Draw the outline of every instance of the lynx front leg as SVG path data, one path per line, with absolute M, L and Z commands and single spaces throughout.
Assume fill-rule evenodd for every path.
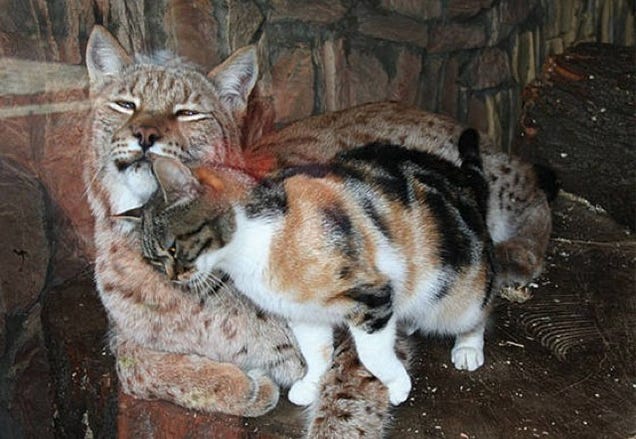
M 331 364 L 333 351 L 333 330 L 331 326 L 326 325 L 308 324 L 296 322 L 291 322 L 290 326 L 296 338 L 301 351 L 305 359 L 307 367 L 307 371 L 304 377 L 293 385 L 289 392 L 288 397 L 291 402 L 297 405 L 305 406 L 310 404 L 318 398 L 319 383 L 322 376 Z
M 276 405 L 279 395 L 278 387 L 266 376 L 255 369 L 246 373 L 233 364 L 219 363 L 197 355 L 173 354 L 148 349 L 128 340 L 119 340 L 114 343 L 114 350 L 117 360 L 117 372 L 124 391 L 138 398 L 147 399 L 163 399 L 184 407 L 209 412 L 220 412 L 233 415 L 253 417 L 261 415 L 269 411 Z
M 359 358 L 365 367 L 384 384 L 388 387 L 390 402 L 394 405 L 399 405 L 407 399 L 411 389 L 411 380 L 404 366 L 395 353 L 396 325 L 395 319 L 391 318 L 382 329 L 368 332 L 369 328 L 361 329 L 353 325 L 349 327 L 354 339 Z
M 484 361 L 483 347 L 484 343 L 483 335 L 485 327 L 485 323 L 481 323 L 474 329 L 466 333 L 458 335 L 451 353 L 451 358 L 453 363 L 457 369 L 462 370 L 474 371 L 483 365 Z

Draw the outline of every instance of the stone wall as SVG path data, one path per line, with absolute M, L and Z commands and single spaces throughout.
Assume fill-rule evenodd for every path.
M 506 151 L 515 135 L 523 87 L 537 75 L 546 58 L 579 41 L 596 41 L 634 45 L 634 0 L 155 0 L 5 0 L 0 18 L 0 179 L 4 190 L 0 192 L 0 236 L 4 245 L 0 257 L 0 431 L 15 431 L 34 437 L 50 437 L 51 423 L 29 422 L 28 413 L 50 419 L 53 396 L 47 390 L 48 365 L 40 321 L 42 298 L 59 285 L 83 271 L 91 262 L 91 221 L 81 183 L 82 136 L 88 107 L 83 56 L 89 32 L 95 23 L 105 24 L 129 50 L 146 51 L 168 48 L 210 69 L 238 47 L 258 42 L 262 67 L 262 89 L 274 106 L 278 125 L 313 114 L 386 99 L 401 100 L 429 110 L 447 113 L 488 133 Z

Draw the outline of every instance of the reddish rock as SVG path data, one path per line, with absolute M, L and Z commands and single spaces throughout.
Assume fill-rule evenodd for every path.
M 350 53 L 347 59 L 348 63 L 350 95 L 349 102 L 351 106 L 358 105 L 364 103 L 386 100 L 389 81 L 389 77 L 378 58 L 373 54 L 363 50 L 352 48 Z
M 347 9 L 340 1 L 328 0 L 271 0 L 272 12 L 269 19 L 273 22 L 284 21 L 299 21 L 326 24 L 332 23 L 337 21 L 344 17 Z
M 12 351 L 9 356 L 12 360 L 9 376 L 11 381 L 10 387 L 10 407 L 9 411 L 14 422 L 19 425 L 24 437 L 29 438 L 47 439 L 55 437 L 53 425 L 54 409 L 51 384 L 50 370 L 47 355 L 47 350 L 43 338 L 40 311 L 41 307 L 37 304 L 31 311 L 20 327 L 19 334 L 13 342 Z
M 180 55 L 204 67 L 209 70 L 220 63 L 224 58 L 226 54 L 221 46 L 222 40 L 219 36 L 219 24 L 216 20 L 211 0 L 199 0 L 189 1 L 179 0 L 169 2 L 165 11 L 164 28 L 170 31 L 170 48 Z
M 428 30 L 427 26 L 419 22 L 406 17 L 393 15 L 393 16 L 380 15 L 361 7 L 356 14 L 358 21 L 358 29 L 362 34 L 376 38 L 386 40 L 413 44 L 420 47 L 427 47 L 428 41 Z
M 219 414 L 207 414 L 185 409 L 164 401 L 149 401 L 136 399 L 120 391 L 119 396 L 117 426 L 117 438 L 212 438 L 235 439 L 245 438 L 245 432 L 241 418 Z M 273 436 L 256 434 L 250 437 L 257 439 L 271 438 Z
M 342 39 L 330 40 L 325 41 L 320 49 L 319 62 L 321 66 L 323 86 L 323 111 L 335 111 L 349 107 L 349 87 L 347 63 L 344 46 L 344 39 Z
M 102 12 L 99 3 L 89 0 L 74 0 L 71 5 L 60 4 L 57 8 L 45 2 L 31 2 L 27 3 L 17 0 L 3 2 L 3 10 L 2 31 L 0 31 L 0 55 L 44 61 L 55 61 L 71 63 L 79 63 L 83 58 L 82 40 L 87 37 L 86 30 L 91 29 L 95 21 L 96 13 Z
M 92 228 L 93 222 L 85 194 L 82 172 L 83 168 L 84 148 L 90 147 L 84 144 L 84 123 L 88 117 L 88 112 L 70 112 L 52 114 L 45 118 L 43 125 L 44 135 L 41 143 L 31 145 L 41 154 L 38 166 L 41 177 L 48 190 L 57 210 L 59 221 L 58 226 L 70 227 L 72 235 L 78 235 L 75 244 L 81 246 L 77 249 L 83 253 L 92 254 L 93 243 Z
M 117 381 L 114 365 L 114 360 L 107 346 L 108 320 L 91 279 L 87 277 L 76 279 L 50 291 L 43 300 L 42 315 L 42 322 L 54 386 L 54 398 L 56 413 L 56 437 L 82 438 L 89 437 L 114 437 L 116 416 Z
M 417 91 L 419 84 L 420 75 L 422 67 L 422 61 L 420 55 L 411 51 L 405 50 L 400 50 L 397 57 L 396 64 L 396 74 L 391 79 L 389 83 L 388 94 L 387 98 L 413 105 L 416 101 L 417 97 Z
M 425 1 L 417 0 L 380 0 L 380 7 L 386 10 L 397 13 L 402 15 L 420 20 L 427 20 L 435 18 L 439 18 L 442 14 L 442 2 L 439 0 L 429 0 Z
M 241 1 L 227 2 L 228 12 L 227 24 L 228 28 L 229 47 L 232 52 L 252 42 L 252 38 L 257 31 L 264 18 L 259 9 L 253 2 L 249 1 Z
M 470 49 L 484 46 L 486 42 L 486 36 L 485 27 L 478 23 L 449 23 L 447 24 L 436 24 L 431 27 L 429 35 L 429 42 L 427 49 L 430 53 L 446 52 L 464 49 Z
M 2 210 L 0 217 L 0 276 L 0 292 L 5 313 L 12 314 L 25 312 L 36 303 L 45 285 L 51 252 L 47 231 L 45 194 L 41 185 L 24 167 L 5 159 L 0 158 L 0 185 L 3 189 L 0 193 L 0 206 Z
M 314 102 L 314 91 L 313 87 L 314 75 L 311 52 L 309 48 L 301 46 L 293 49 L 283 49 L 273 58 L 271 72 L 274 102 L 277 122 L 288 122 L 308 116 L 312 114 Z
M 464 70 L 462 77 L 462 83 L 467 87 L 478 90 L 496 87 L 511 79 L 510 66 L 508 56 L 505 52 L 497 48 L 486 48 L 470 61 Z

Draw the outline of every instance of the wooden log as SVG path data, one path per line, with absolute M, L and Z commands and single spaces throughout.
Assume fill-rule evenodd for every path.
M 606 44 L 586 43 L 567 50 L 565 53 L 549 58 L 539 79 L 530 84 L 524 91 L 524 102 L 521 121 L 522 133 L 514 151 L 531 161 L 547 163 L 556 170 L 562 182 L 564 190 L 577 194 L 608 211 L 616 220 L 634 230 L 636 225 L 636 120 L 635 113 L 636 75 L 636 50 L 632 47 L 622 47 Z

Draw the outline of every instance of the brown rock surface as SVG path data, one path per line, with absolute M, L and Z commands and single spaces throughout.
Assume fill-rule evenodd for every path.
M 283 49 L 273 58 L 272 67 L 273 102 L 278 122 L 290 122 L 312 114 L 314 98 L 313 81 L 314 72 L 311 51 L 306 47 L 299 47 L 291 49 Z
M 352 48 L 347 59 L 348 66 L 349 92 L 349 105 L 354 106 L 364 103 L 380 101 L 387 98 L 387 91 L 389 84 L 389 77 L 382 64 L 374 53 L 360 48 Z
M 0 243 L 0 290 L 4 312 L 12 314 L 24 312 L 36 303 L 45 285 L 51 252 L 47 231 L 46 204 L 43 187 L 29 172 L 15 163 L 0 157 Z
M 44 300 L 42 315 L 42 322 L 54 384 L 53 390 L 56 413 L 55 429 L 57 437 L 79 438 L 84 437 L 114 437 L 116 424 L 117 382 L 114 366 L 114 360 L 107 346 L 107 334 L 108 326 L 107 317 L 95 290 L 92 280 L 88 277 L 82 277 L 49 291 Z
M 485 27 L 478 23 L 467 23 L 463 24 L 457 23 L 450 23 L 448 24 L 436 24 L 431 27 L 429 34 L 429 41 L 426 47 L 429 52 L 433 53 L 454 51 L 454 50 L 475 48 L 484 46 L 486 42 L 486 34 Z
M 497 87 L 511 79 L 510 66 L 507 53 L 497 48 L 486 48 L 473 58 L 465 68 L 462 77 L 462 84 L 470 88 L 477 90 Z
M 359 8 L 356 14 L 358 22 L 358 29 L 362 34 L 381 39 L 392 41 L 408 43 L 421 47 L 427 47 L 428 41 L 428 29 L 427 25 L 406 17 L 398 16 L 388 16 L 375 13 L 363 8 Z
M 26 438 L 32 438 L 45 439 L 54 437 L 54 414 L 53 393 L 51 383 L 51 372 L 47 356 L 47 350 L 42 333 L 41 316 L 41 308 L 39 304 L 31 309 L 24 319 L 14 317 L 12 320 L 22 320 L 17 329 L 17 335 L 12 341 L 7 353 L 11 363 L 2 380 L 6 380 L 3 386 L 9 392 L 8 399 L 9 413 L 16 429 L 15 437 L 21 437 L 17 430 Z M 0 432 L 3 432 L 3 425 L 0 425 Z M 4 368 L 3 364 L 0 369 Z

